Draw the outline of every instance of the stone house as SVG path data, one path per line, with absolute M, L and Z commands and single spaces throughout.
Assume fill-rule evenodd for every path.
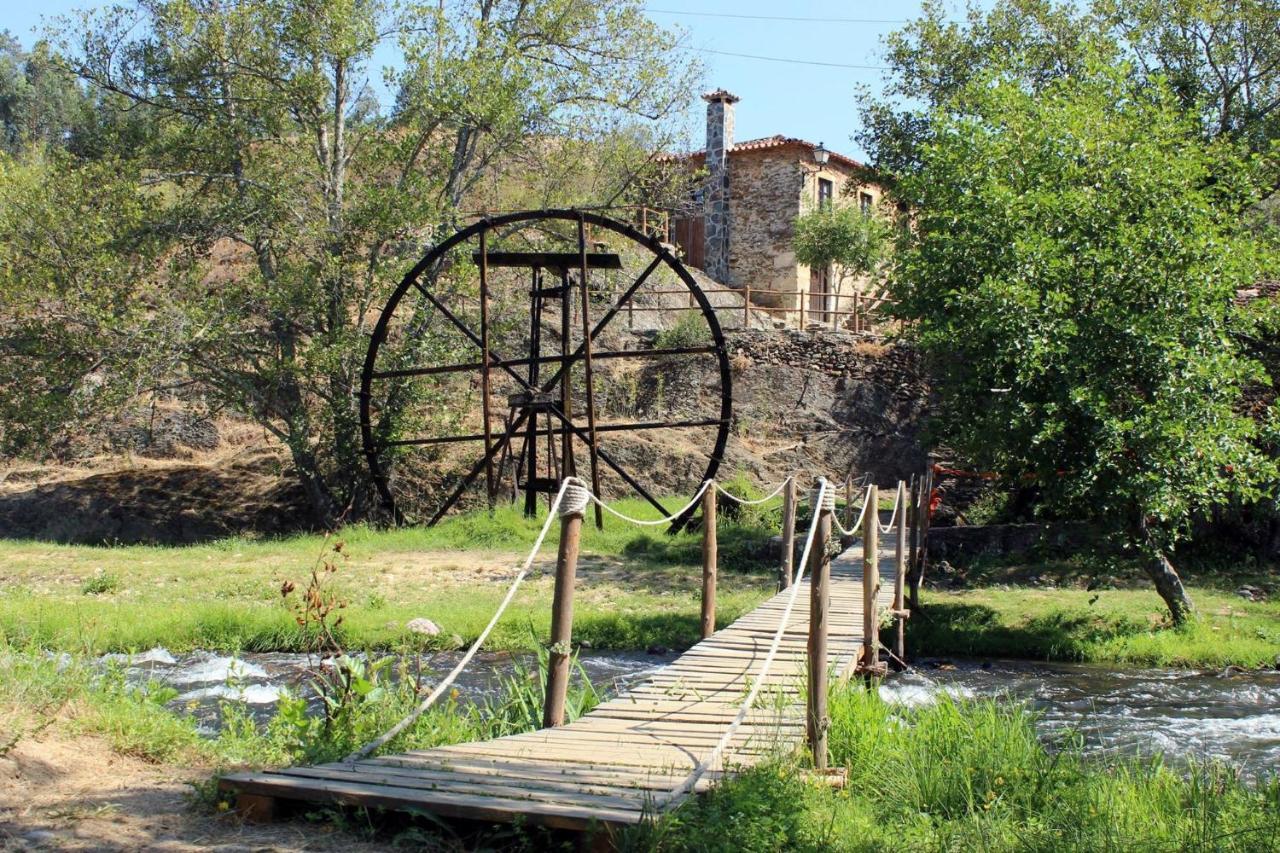
M 668 158 L 706 174 L 694 197 L 695 216 L 676 214 L 671 223 L 671 240 L 681 249 L 685 261 L 722 283 L 743 291 L 754 305 L 774 309 L 775 318 L 794 322 L 803 315 L 804 324 L 849 325 L 847 315 L 832 313 L 850 310 L 856 298 L 867 296 L 867 280 L 843 274 L 839 269 L 813 270 L 797 261 L 792 246 L 794 219 L 802 213 L 825 204 L 858 204 L 866 213 L 874 210 L 881 200 L 882 188 L 868 179 L 867 167 L 853 159 L 806 140 L 779 135 L 739 142 L 734 139 L 734 113 L 739 97 L 719 88 L 702 96 L 707 103 L 705 150 Z

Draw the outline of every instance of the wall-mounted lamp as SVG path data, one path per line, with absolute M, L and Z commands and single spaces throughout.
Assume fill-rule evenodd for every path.
M 819 142 L 813 151 L 813 157 L 816 164 L 821 167 L 827 164 L 830 152 L 826 149 L 822 142 Z

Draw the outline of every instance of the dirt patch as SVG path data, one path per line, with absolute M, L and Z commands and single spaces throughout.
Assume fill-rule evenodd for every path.
M 295 822 L 266 825 L 245 824 L 234 814 L 218 815 L 193 807 L 191 782 L 202 782 L 211 776 L 210 769 L 161 767 L 117 754 L 97 738 L 53 735 L 40 739 L 27 739 L 0 760 L 0 850 L 184 851 L 379 851 L 393 848 L 363 841 L 326 825 Z
M 117 460 L 115 467 L 89 466 L 73 469 L 55 466 L 11 471 L 0 485 L 0 537 L 82 544 L 187 544 L 243 534 L 266 534 L 290 532 L 306 528 L 308 516 L 305 497 L 294 479 L 281 475 L 284 464 L 278 450 L 259 448 L 197 461 Z

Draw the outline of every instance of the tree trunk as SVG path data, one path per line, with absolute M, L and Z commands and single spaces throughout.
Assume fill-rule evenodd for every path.
M 1157 591 L 1168 607 L 1175 625 L 1182 625 L 1194 612 L 1194 606 L 1177 572 L 1162 550 L 1157 548 L 1153 553 L 1148 555 L 1143 565 L 1154 584 Z
M 1196 610 L 1176 570 L 1166 555 L 1165 550 L 1151 533 L 1144 521 L 1138 526 L 1141 532 L 1140 551 L 1144 556 L 1143 567 L 1152 580 L 1157 592 L 1168 607 L 1174 624 L 1183 625 Z

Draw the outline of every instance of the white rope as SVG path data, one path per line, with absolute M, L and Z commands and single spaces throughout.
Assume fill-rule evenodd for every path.
M 668 523 L 678 518 L 698 504 L 706 490 L 713 485 L 713 481 L 708 480 L 703 482 L 696 494 L 684 507 L 672 514 L 656 520 L 647 520 L 637 519 L 624 514 L 606 504 L 595 495 L 587 491 L 588 499 L 596 504 L 611 514 L 630 523 L 642 526 L 654 526 Z
M 847 529 L 842 525 L 837 514 L 833 513 L 833 523 L 835 527 L 842 536 L 857 536 L 864 520 L 869 504 L 870 489 L 868 486 L 864 491 L 864 500 L 860 511 L 857 520 Z
M 560 515 L 581 514 L 587 504 L 590 493 L 582 483 L 574 478 L 564 480 L 552 504 L 540 533 L 503 599 L 490 621 L 462 658 L 444 679 L 440 681 L 429 695 L 403 719 L 385 733 L 349 755 L 343 760 L 349 763 L 362 759 L 391 741 L 405 730 L 434 704 L 452 684 L 476 654 L 511 602 L 519 586 L 529 572 L 533 562 L 544 541 L 553 522 Z
M 880 525 L 879 527 L 881 534 L 888 534 L 895 526 L 900 508 L 903 504 L 903 492 L 904 484 L 900 480 L 897 489 L 895 492 L 895 498 L 893 514 L 887 525 Z
M 814 504 L 815 508 L 800 560 L 799 571 L 793 582 L 788 599 L 764 662 L 739 710 L 714 748 L 677 787 L 667 794 L 665 802 L 670 802 L 691 792 L 708 768 L 718 760 L 727 747 L 729 742 L 748 715 L 763 685 L 779 649 L 807 567 L 821 508 L 827 496 L 828 482 L 822 477 Z
M 721 494 L 739 504 L 748 506 L 764 504 L 781 494 L 786 487 L 788 483 L 794 477 L 788 477 L 776 488 L 768 495 L 762 498 L 750 500 L 734 495 L 721 486 L 719 483 L 715 483 L 716 490 Z

